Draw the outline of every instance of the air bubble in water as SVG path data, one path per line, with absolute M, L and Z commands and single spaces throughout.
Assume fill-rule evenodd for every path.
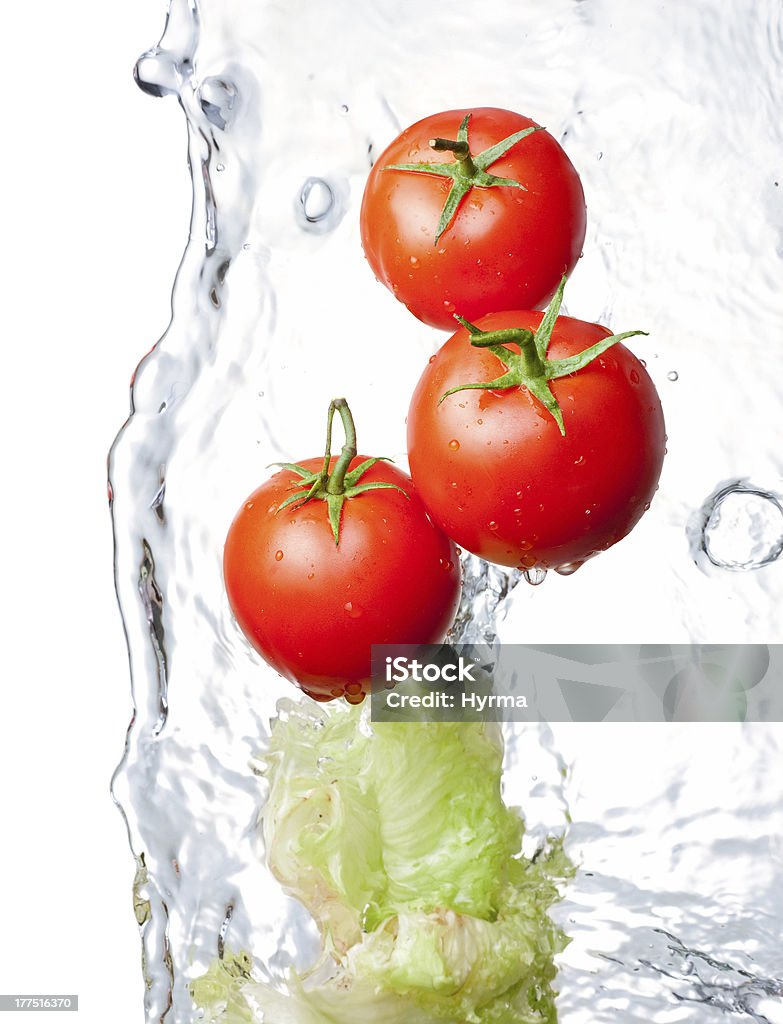
M 304 183 L 300 192 L 297 207 L 297 214 L 300 225 L 307 231 L 319 233 L 331 230 L 335 227 L 342 215 L 342 205 L 333 187 L 324 179 L 317 177 L 309 177 Z
M 737 482 L 723 487 L 707 500 L 700 513 L 701 530 L 698 539 L 700 549 L 714 566 L 734 571 L 756 569 L 774 562 L 783 550 L 783 508 L 775 495 L 743 482 Z

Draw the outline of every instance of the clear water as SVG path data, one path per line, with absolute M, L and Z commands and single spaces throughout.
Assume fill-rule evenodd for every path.
M 287 1 L 172 0 L 164 36 L 138 63 L 137 79 L 146 92 L 177 97 L 187 118 L 194 201 L 190 238 L 174 288 L 172 324 L 135 374 L 132 415 L 113 447 L 110 464 L 118 588 L 128 639 L 136 710 L 114 786 L 137 862 L 136 908 L 143 939 L 147 1021 L 190 1022 L 188 986 L 225 944 L 250 950 L 269 976 L 312 960 L 315 938 L 307 918 L 266 872 L 256 821 L 265 790 L 251 766 L 287 687 L 251 651 L 230 617 L 220 575 L 223 537 L 237 507 L 274 461 L 318 454 L 325 406 L 338 393 L 351 400 L 362 450 L 404 458 L 404 419 L 412 383 L 443 337 L 413 320 L 373 279 L 359 249 L 358 208 L 369 163 L 399 129 L 434 110 L 475 105 L 510 106 L 536 118 L 560 139 L 582 176 L 589 210 L 584 254 L 566 293 L 568 312 L 618 331 L 643 327 L 651 336 L 631 342 L 660 389 L 670 446 L 657 499 L 633 535 L 574 574 L 524 582 L 468 559 L 469 590 L 458 629 L 468 639 L 549 642 L 781 642 L 781 454 L 783 186 L 780 181 L 783 13 L 776 0 L 685 0 L 676 4 L 611 0 L 499 0 L 480 9 L 464 0 Z M 505 795 L 525 810 L 531 844 L 543 833 L 566 830 L 568 849 L 580 869 L 557 912 L 572 941 L 560 960 L 561 1021 L 783 1021 L 783 795 L 783 726 L 682 725 L 509 728 Z

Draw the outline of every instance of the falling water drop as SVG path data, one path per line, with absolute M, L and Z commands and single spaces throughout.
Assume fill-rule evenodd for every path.
M 575 562 L 565 563 L 559 566 L 555 567 L 554 571 L 561 576 L 569 576 L 574 574 L 585 563 L 582 561 L 573 561 Z
M 534 567 L 523 571 L 523 576 L 526 582 L 532 586 L 538 586 L 543 583 L 547 575 L 547 570 Z

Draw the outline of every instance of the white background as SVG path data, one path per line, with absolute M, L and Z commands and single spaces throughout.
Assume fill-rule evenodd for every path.
M 143 1020 L 140 946 L 131 903 L 133 867 L 121 817 L 109 798 L 109 778 L 120 757 L 130 712 L 129 683 L 122 630 L 113 591 L 111 526 L 106 498 L 106 452 L 128 412 L 128 382 L 136 364 L 167 326 L 171 285 L 187 235 L 190 199 L 185 146 L 185 121 L 174 100 L 154 100 L 136 88 L 131 71 L 137 55 L 157 41 L 164 27 L 166 0 L 135 0 L 130 4 L 44 2 L 7 5 L 0 37 L 4 123 L 1 170 L 3 203 L 2 371 L 0 375 L 2 432 L 3 644 L 0 716 L 0 880 L 0 993 L 79 994 L 81 1024 L 139 1024 Z M 7 1013 L 2 1021 L 51 1019 L 51 1015 Z

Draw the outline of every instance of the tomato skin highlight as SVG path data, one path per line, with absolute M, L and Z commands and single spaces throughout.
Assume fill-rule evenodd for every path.
M 416 486 L 434 521 L 459 545 L 492 562 L 524 569 L 551 569 L 583 561 L 618 542 L 634 527 L 652 500 L 661 471 L 666 441 L 663 413 L 655 386 L 640 361 L 619 342 L 579 372 L 550 382 L 563 414 L 567 433 L 563 438 L 552 415 L 524 388 L 460 391 L 439 402 L 442 395 L 453 386 L 496 379 L 503 372 L 501 361 L 488 350 L 472 346 L 463 327 L 446 342 L 424 372 L 413 395 L 408 417 L 409 463 Z M 575 355 L 610 334 L 604 327 L 562 316 L 557 319 L 547 354 L 555 360 Z M 535 331 L 544 315 L 533 311 L 512 311 L 486 316 L 476 324 L 483 330 L 525 327 Z
M 537 124 L 526 116 L 497 108 L 447 111 L 424 118 L 400 134 L 379 157 L 368 176 L 361 208 L 361 236 L 365 254 L 376 277 L 421 321 L 441 329 L 452 329 L 454 310 L 471 321 L 497 310 L 544 307 L 551 298 L 563 274 L 571 273 L 580 255 L 586 231 L 585 199 L 579 176 L 564 151 L 552 136 L 542 129 L 519 141 L 489 168 L 494 175 L 519 181 L 527 191 L 508 186 L 472 189 L 460 205 L 453 220 L 435 245 L 436 229 L 451 183 L 449 179 L 411 171 L 387 169 L 392 164 L 418 162 L 451 162 L 451 154 L 434 153 L 428 142 L 434 137 L 455 138 L 461 119 L 470 112 L 469 141 L 474 155 L 518 131 Z
M 361 482 L 387 481 L 403 488 L 409 497 L 390 489 L 374 490 L 348 500 L 343 508 L 339 546 L 335 544 L 324 501 L 312 500 L 305 505 L 275 512 L 300 479 L 288 469 L 278 472 L 249 496 L 238 512 L 228 532 L 224 550 L 224 581 L 233 614 L 250 643 L 273 668 L 318 701 L 344 696 L 355 702 L 369 691 L 372 643 L 441 643 L 453 621 L 460 595 L 460 567 L 455 545 L 430 520 L 409 476 L 383 461 L 366 472 Z M 324 459 L 309 459 L 300 465 L 317 473 Z M 366 459 L 359 455 L 350 464 L 351 470 Z

